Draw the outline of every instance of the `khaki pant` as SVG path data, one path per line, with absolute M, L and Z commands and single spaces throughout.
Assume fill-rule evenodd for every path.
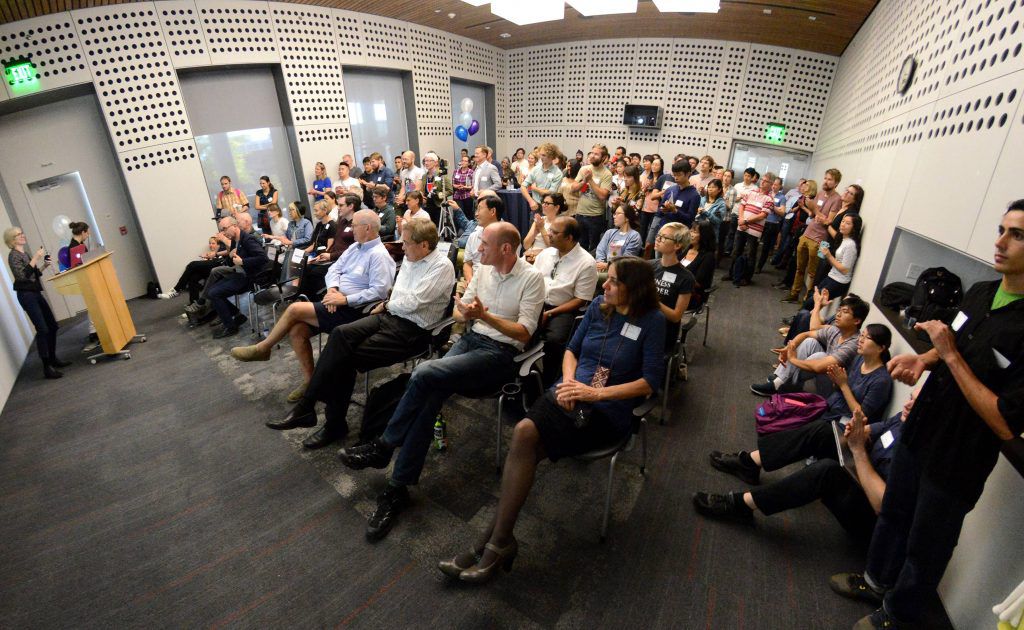
M 812 283 L 820 260 L 817 255 L 818 249 L 818 243 L 805 236 L 800 236 L 796 250 L 796 270 L 793 283 L 790 292 L 790 297 L 798 297 L 804 287 L 810 288 L 810 283 Z

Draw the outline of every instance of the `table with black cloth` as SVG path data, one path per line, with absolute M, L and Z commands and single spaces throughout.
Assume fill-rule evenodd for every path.
M 505 204 L 505 220 L 516 226 L 520 233 L 520 236 L 524 238 L 528 232 L 532 221 L 532 212 L 526 200 L 520 190 L 505 190 L 503 189 L 496 192 Z

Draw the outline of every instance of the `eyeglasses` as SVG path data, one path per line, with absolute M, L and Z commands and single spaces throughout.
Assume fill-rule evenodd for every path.
M 657 234 L 655 238 L 655 240 L 660 241 L 669 241 L 678 242 L 676 238 L 671 236 L 661 235 L 663 234 Z
M 541 204 L 542 205 L 552 206 L 557 205 L 552 202 L 548 201 L 542 201 Z

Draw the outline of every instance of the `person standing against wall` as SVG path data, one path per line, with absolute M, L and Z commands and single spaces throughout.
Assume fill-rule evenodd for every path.
M 934 348 L 923 354 L 905 354 L 892 358 L 887 365 L 894 379 L 914 386 L 926 370 L 930 371 L 894 453 L 887 486 L 869 550 L 865 574 L 843 573 L 831 577 L 830 586 L 841 595 L 882 604 L 880 608 L 858 622 L 855 628 L 900 628 L 919 621 L 926 601 L 939 584 L 956 545 L 965 516 L 973 509 L 997 460 L 1002 444 L 1024 432 L 1024 199 L 1012 202 L 1001 220 L 995 245 L 994 266 L 1002 279 L 977 283 L 968 290 L 951 327 L 940 321 L 919 322 L 914 328 L 927 333 Z M 1008 522 L 1004 535 L 1017 530 Z

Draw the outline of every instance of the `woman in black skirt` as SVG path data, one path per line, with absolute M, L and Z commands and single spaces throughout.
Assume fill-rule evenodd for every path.
M 14 281 L 13 287 L 16 293 L 18 301 L 35 327 L 37 333 L 36 346 L 44 368 L 44 376 L 49 379 L 61 378 L 62 374 L 56 368 L 71 365 L 56 358 L 56 341 L 58 325 L 45 297 L 40 280 L 43 270 L 52 263 L 42 246 L 31 256 L 26 252 L 27 244 L 26 238 L 20 227 L 10 227 L 4 233 L 4 241 L 10 250 L 8 259 Z
M 622 439 L 632 428 L 632 408 L 660 387 L 664 370 L 663 356 L 665 320 L 658 307 L 658 295 L 651 266 L 635 256 L 612 259 L 603 293 L 591 304 L 565 351 L 562 366 L 563 377 L 534 404 L 525 418 L 516 425 L 504 469 L 499 502 L 491 526 L 469 551 L 438 564 L 443 573 L 467 582 L 484 582 L 494 577 L 498 568 L 509 570 L 519 548 L 512 532 L 519 513 L 531 489 L 537 464 L 544 459 L 556 460 L 610 445 Z

